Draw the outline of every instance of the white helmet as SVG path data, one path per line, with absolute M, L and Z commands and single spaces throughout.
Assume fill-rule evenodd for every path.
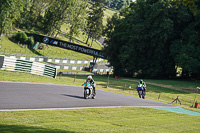
M 89 80 L 93 79 L 92 78 L 92 76 L 90 75 L 86 78 Z

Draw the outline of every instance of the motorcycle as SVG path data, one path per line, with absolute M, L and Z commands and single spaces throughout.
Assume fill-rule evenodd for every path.
M 94 92 L 93 86 L 89 83 L 91 82 L 86 81 L 83 85 L 84 85 L 84 97 L 85 99 L 89 99 L 90 98 L 95 99 L 96 94 Z M 94 84 L 94 88 L 96 85 L 97 84 Z
M 141 85 L 143 84 L 139 84 L 137 87 L 137 89 L 139 97 L 145 99 L 145 91 L 143 86 Z

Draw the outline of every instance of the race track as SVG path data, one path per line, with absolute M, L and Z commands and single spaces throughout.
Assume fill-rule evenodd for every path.
M 150 107 L 177 107 L 177 106 L 149 100 L 137 98 L 138 97 L 133 97 L 100 90 L 96 89 L 97 95 L 96 99 L 84 99 L 83 96 L 83 87 L 72 86 L 64 85 L 57 85 L 47 84 L 31 83 L 9 82 L 1 82 L 0 80 L 0 111 L 7 110 L 41 109 L 55 109 L 76 108 L 80 108 L 103 107 L 110 107 L 127 106 Z

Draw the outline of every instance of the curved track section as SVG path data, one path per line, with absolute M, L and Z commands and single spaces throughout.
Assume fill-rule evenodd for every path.
M 3 110 L 19 110 L 34 109 L 32 110 L 39 109 L 45 109 L 78 108 L 82 108 L 105 107 L 127 106 L 144 107 L 178 107 L 176 106 L 164 103 L 133 97 L 100 90 L 95 90 L 97 91 L 97 95 L 96 99 L 87 99 L 87 100 L 83 98 L 83 87 L 82 87 L 63 85 L 46 84 L 32 83 L 10 82 L 0 82 L 0 111 Z

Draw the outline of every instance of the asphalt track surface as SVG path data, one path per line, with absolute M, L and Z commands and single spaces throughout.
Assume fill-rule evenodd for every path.
M 140 107 L 178 107 L 173 105 L 168 104 L 139 98 L 110 92 L 100 90 L 96 89 L 97 95 L 96 99 L 84 99 L 83 94 L 83 87 L 72 86 L 64 85 L 44 84 L 36 83 L 32 83 L 10 82 L 0 82 L 0 111 L 11 110 L 28 110 L 51 109 L 60 109 L 83 108 L 88 108 L 111 107 L 119 107 L 123 106 Z

